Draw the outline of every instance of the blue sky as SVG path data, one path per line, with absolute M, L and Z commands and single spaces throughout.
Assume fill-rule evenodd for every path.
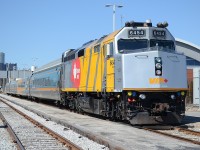
M 121 16 L 123 16 L 122 22 L 131 21 L 131 20 L 143 22 L 147 19 L 151 19 L 154 26 L 159 22 L 167 21 L 170 24 L 168 28 L 175 37 L 185 40 L 200 46 L 200 0 L 194 0 L 145 0 L 139 1 L 133 0 L 0 0 L 0 52 L 4 52 L 6 56 L 6 63 L 17 63 L 19 68 L 27 68 L 34 64 L 41 66 L 51 61 L 61 57 L 61 54 L 66 50 L 70 48 L 78 48 L 84 43 L 92 39 L 95 39 L 112 32 L 112 8 L 106 8 L 104 4 L 119 4 L 125 6 L 122 8 L 118 8 L 116 11 L 116 29 L 121 28 Z

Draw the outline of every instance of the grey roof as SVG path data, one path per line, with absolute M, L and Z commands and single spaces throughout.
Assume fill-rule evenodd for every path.
M 175 38 L 176 42 L 176 47 L 178 52 L 182 52 L 187 56 L 191 58 L 200 62 L 200 46 L 195 45 L 195 44 L 189 42 L 178 38 Z
M 61 65 L 61 58 L 58 59 L 53 61 L 45 65 L 40 67 L 41 68 L 37 68 L 34 72 L 35 73 L 48 69 L 53 67 Z
M 188 41 L 182 40 L 184 39 L 176 38 L 175 37 L 176 42 L 179 42 L 184 43 L 193 47 L 197 49 L 199 49 L 200 52 L 200 46 L 194 44 Z

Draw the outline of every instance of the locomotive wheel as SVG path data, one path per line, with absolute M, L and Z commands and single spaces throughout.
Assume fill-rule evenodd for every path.
M 79 103 L 77 99 L 75 102 L 75 105 L 77 113 L 82 113 L 84 111 L 82 111 Z
M 34 100 L 36 103 L 40 103 L 40 99 L 36 98 L 34 98 Z
M 113 121 L 117 121 L 117 117 L 116 106 L 116 102 L 114 99 L 111 103 L 111 113 L 110 120 Z
M 60 101 L 56 101 L 56 106 L 61 109 L 63 108 L 63 106 Z

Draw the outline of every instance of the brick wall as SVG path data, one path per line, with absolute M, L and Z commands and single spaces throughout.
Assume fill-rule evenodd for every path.
M 193 69 L 187 69 L 187 73 L 188 87 L 188 91 L 186 99 L 186 104 L 192 104 L 193 102 Z

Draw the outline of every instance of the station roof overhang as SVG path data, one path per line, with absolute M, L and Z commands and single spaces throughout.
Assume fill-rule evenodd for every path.
M 200 46 L 198 46 L 194 44 L 184 40 L 177 38 L 175 38 L 176 42 L 176 48 L 178 52 L 181 52 L 185 54 L 186 56 L 191 58 L 195 60 L 200 62 Z

